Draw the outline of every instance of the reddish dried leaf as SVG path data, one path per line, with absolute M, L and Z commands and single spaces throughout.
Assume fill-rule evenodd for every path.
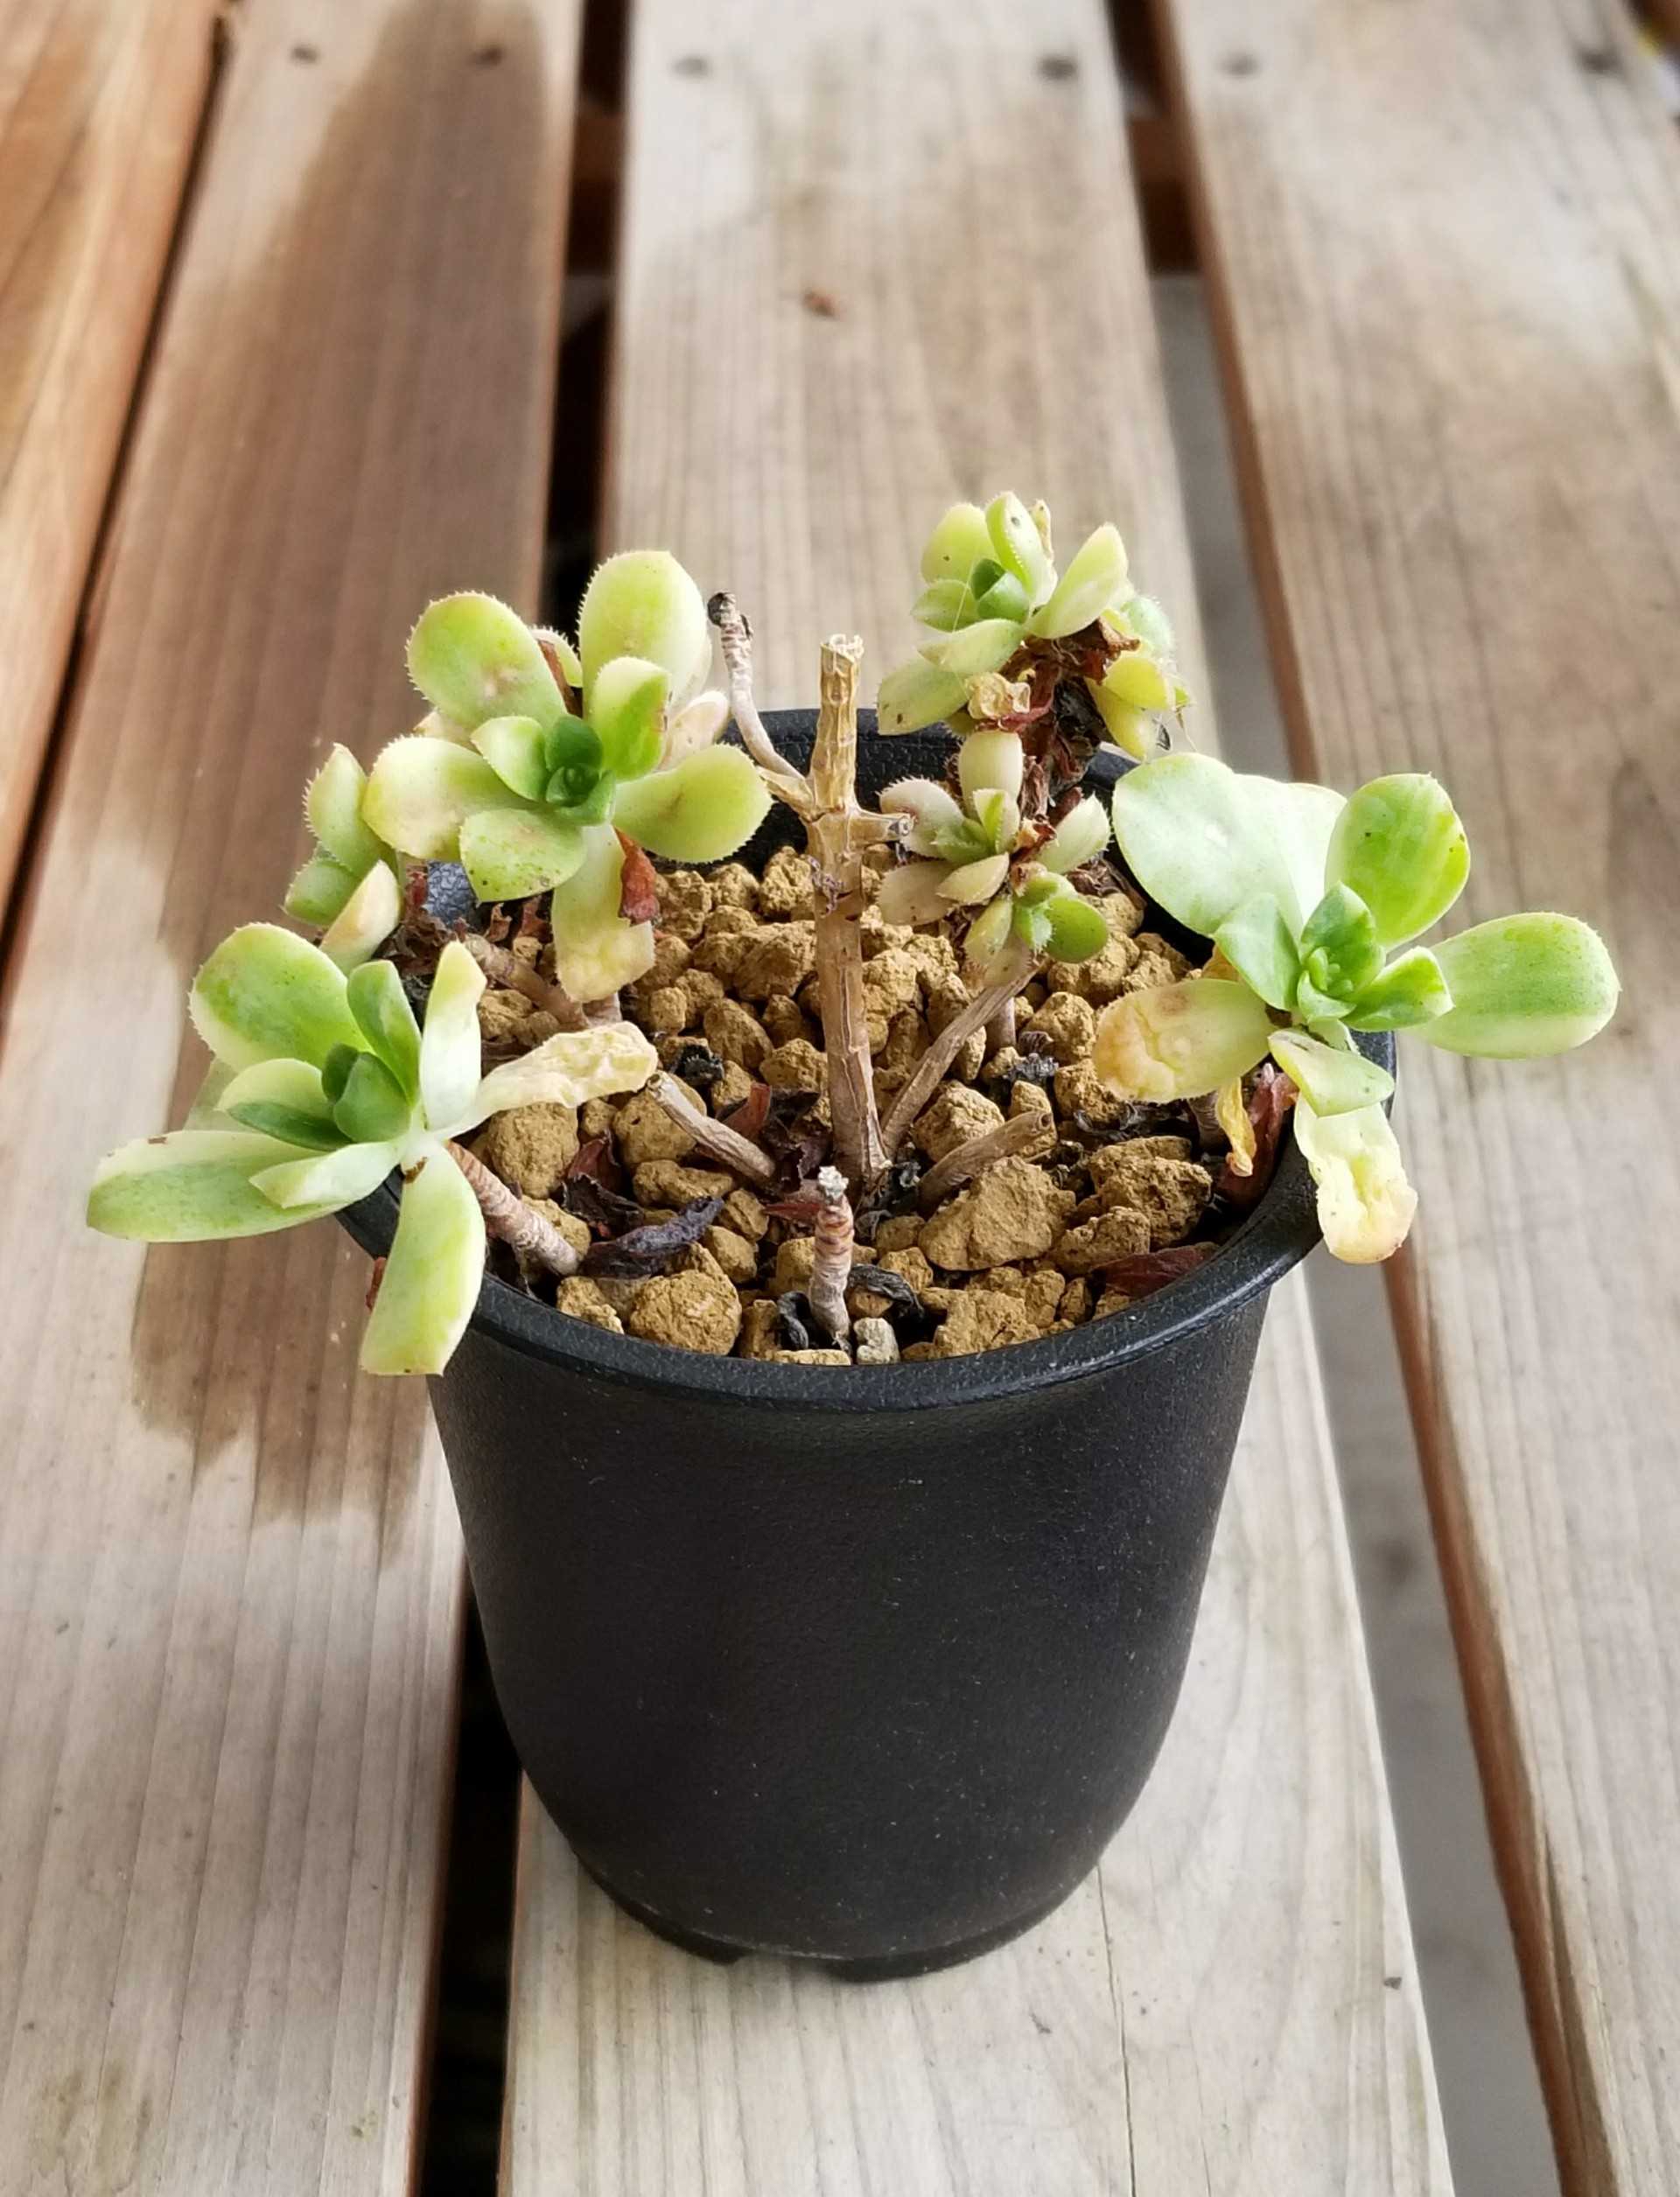
M 1247 1096 L 1246 1109 L 1255 1134 L 1256 1146 L 1250 1175 L 1237 1173 L 1228 1158 L 1216 1180 L 1215 1193 L 1237 1210 L 1247 1210 L 1256 1203 L 1270 1184 L 1275 1168 L 1283 1131 L 1297 1095 L 1295 1084 L 1275 1064 L 1266 1061 L 1256 1073 Z
M 808 1190 L 801 1190 L 785 1198 L 766 1205 L 766 1211 L 771 1216 L 798 1222 L 811 1222 L 823 1208 L 824 1202 L 819 1192 L 813 1187 Z
M 1135 1300 L 1148 1296 L 1191 1272 L 1214 1255 L 1216 1246 L 1204 1242 L 1181 1245 L 1122 1258 L 1102 1270 L 1105 1287 L 1121 1291 Z
M 755 1081 L 746 1099 L 723 1118 L 725 1126 L 750 1141 L 756 1142 L 761 1137 L 769 1117 L 772 1097 L 771 1086 Z
M 387 1259 L 383 1256 L 377 1256 L 373 1263 L 364 1302 L 367 1311 L 371 1314 L 374 1309 L 386 1270 Z
M 660 913 L 656 871 L 647 852 L 621 832 L 617 834 L 623 854 L 621 878 L 620 916 L 628 923 L 653 922 Z

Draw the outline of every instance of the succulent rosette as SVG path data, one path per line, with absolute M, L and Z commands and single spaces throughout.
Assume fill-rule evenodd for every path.
M 576 648 L 559 633 L 535 631 L 494 597 L 464 592 L 431 604 L 410 636 L 410 675 L 433 710 L 416 732 L 391 742 L 376 759 L 360 801 L 360 820 L 372 836 L 419 860 L 459 859 L 480 900 L 518 899 L 550 890 L 556 976 L 574 998 L 601 999 L 646 972 L 654 955 L 651 924 L 624 913 L 625 841 L 683 863 L 719 859 L 735 851 L 763 820 L 770 798 L 755 767 L 740 750 L 714 745 L 728 717 L 724 697 L 703 689 L 711 664 L 711 634 L 697 587 L 678 562 L 664 551 L 629 551 L 608 559 L 596 571 L 582 604 Z
M 484 1269 L 486 1232 L 478 1200 L 445 1146 L 503 1110 L 546 1101 L 570 1104 L 640 1087 L 658 1063 L 654 1046 L 628 1022 L 557 1035 L 518 1060 L 481 1074 L 478 1004 L 486 979 L 464 948 L 452 941 L 439 957 L 422 1028 L 389 961 L 367 961 L 348 976 L 322 949 L 276 927 L 255 923 L 233 933 L 200 970 L 189 997 L 191 1018 L 218 1065 L 190 1127 L 124 1145 L 101 1162 L 88 1201 L 89 1223 L 109 1235 L 159 1242 L 232 1239 L 293 1227 L 359 1202 L 397 1171 L 403 1183 L 398 1227 L 361 1347 L 361 1365 L 371 1373 L 440 1372 L 475 1308 Z
M 1207 756 L 1180 753 L 1143 764 L 1122 779 L 1112 799 L 1116 840 L 1134 877 L 1158 906 L 1214 942 L 1214 956 L 1197 976 L 1117 999 L 1099 1018 L 1094 1066 L 1116 1094 L 1157 1102 L 1219 1093 L 1222 1122 L 1241 1125 L 1240 1080 L 1270 1055 L 1296 1087 L 1295 1136 L 1316 1182 L 1325 1240 L 1338 1256 L 1359 1262 L 1385 1258 L 1404 1240 L 1417 1204 L 1385 1108 L 1393 1079 L 1354 1046 L 1352 1033 L 1408 1030 L 1444 1050 L 1509 1060 L 1557 1053 L 1586 1042 L 1614 1012 L 1619 983 L 1601 939 L 1578 918 L 1544 912 L 1488 920 L 1429 948 L 1415 944 L 1456 902 L 1471 867 L 1466 831 L 1445 789 L 1431 775 L 1406 773 L 1375 779 L 1347 799 L 1327 787 L 1242 776 Z
M 877 905 L 887 923 L 913 926 L 968 914 L 965 958 L 976 974 L 991 967 L 1012 939 L 1065 962 L 1083 960 L 1102 949 L 1110 935 L 1101 912 L 1070 884 L 1068 873 L 1100 855 L 1110 841 L 1110 820 L 1101 801 L 1088 795 L 1081 800 L 1053 827 L 1024 820 L 1020 803 L 1026 761 L 1020 738 L 1012 732 L 976 731 L 962 742 L 957 755 L 958 793 L 928 779 L 906 779 L 886 788 L 879 800 L 884 814 L 908 814 L 914 821 L 904 845 L 909 858 L 883 876 Z
M 1085 541 L 1062 574 L 1054 564 L 1048 510 L 1005 492 L 986 507 L 958 502 L 945 514 L 924 548 L 920 569 L 925 585 L 914 613 L 932 635 L 918 655 L 882 679 L 877 717 L 882 732 L 909 732 L 942 720 L 961 734 L 975 724 L 1016 725 L 1046 707 L 1046 691 L 1034 669 L 1081 679 L 1108 738 L 1138 758 L 1150 754 L 1158 743 L 1160 721 L 1189 700 L 1173 666 L 1172 630 L 1160 607 L 1130 584 L 1125 546 L 1113 524 L 1100 525 Z

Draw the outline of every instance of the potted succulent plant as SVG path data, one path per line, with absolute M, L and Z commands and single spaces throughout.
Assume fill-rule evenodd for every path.
M 237 930 L 198 975 L 191 1011 L 214 1062 L 188 1126 L 113 1153 L 92 1187 L 94 1225 L 152 1242 L 256 1233 L 335 1212 L 377 1258 L 365 1367 L 430 1374 L 500 1697 L 527 1770 L 589 1870 L 652 1927 L 711 1954 L 775 1949 L 865 1975 L 910 1971 L 973 1954 L 1043 1914 L 1089 1869 L 1147 1775 L 1175 1701 L 1269 1286 L 1319 1238 L 1355 1260 L 1394 1250 L 1414 1206 L 1389 1119 L 1393 1032 L 1490 1056 L 1553 1052 L 1591 1037 L 1614 1009 L 1617 981 L 1598 937 L 1566 915 L 1517 915 L 1422 947 L 1466 881 L 1466 834 L 1441 787 L 1411 773 L 1339 793 L 1246 777 L 1167 743 L 1186 703 L 1163 612 L 1132 587 L 1118 534 L 1101 527 L 1059 573 L 1046 513 L 1008 495 L 947 513 L 923 554 L 922 652 L 881 682 L 877 735 L 860 740 L 858 642 L 823 647 L 816 711 L 759 716 L 745 619 L 656 550 L 608 559 L 584 598 L 576 645 L 480 595 L 434 603 L 410 636 L 409 666 L 430 713 L 363 768 L 335 748 L 304 799 L 315 846 L 286 903 L 319 942 L 265 923 Z M 730 691 L 706 689 L 717 627 Z

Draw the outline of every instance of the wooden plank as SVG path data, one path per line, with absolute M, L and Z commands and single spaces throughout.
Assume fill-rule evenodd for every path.
M 1301 758 L 1346 785 L 1383 767 L 1437 767 L 1460 800 L 1476 852 L 1465 920 L 1530 905 L 1576 909 L 1606 930 L 1628 988 L 1619 1020 L 1594 1048 L 1558 1062 L 1505 1069 L 1411 1049 L 1403 1069 L 1403 1130 L 1424 1201 L 1395 1297 L 1497 1843 L 1568 2186 L 1594 2197 L 1680 2188 L 1680 1486 L 1671 1239 L 1680 1187 L 1669 1098 L 1680 1067 L 1680 982 L 1673 959 L 1680 811 L 1672 768 L 1680 679 L 1680 144 L 1613 23 L 1534 1 L 1443 0 L 1398 12 L 1287 0 L 1259 18 L 1235 0 L 1172 11 L 1257 532 Z
M 301 848 L 298 786 L 332 738 L 370 745 L 411 717 L 401 647 L 416 604 L 465 579 L 531 598 L 542 536 L 577 12 L 571 0 L 458 8 L 434 0 L 266 0 L 246 10 L 144 408 L 6 1001 L 0 1048 L 0 2193 L 399 2192 L 413 2170 L 449 1781 L 463 1584 L 457 1527 L 419 1384 L 361 1382 L 354 1373 L 366 1266 L 329 1228 L 233 1247 L 146 1253 L 87 1235 L 80 1209 L 97 1154 L 180 1107 L 203 1062 L 182 1029 L 189 973 L 225 927 L 275 904 Z
M 1040 1930 L 976 1965 L 912 1984 L 860 1989 L 772 1963 L 710 1969 L 663 1947 L 609 1907 L 528 1797 L 522 1840 L 503 2181 L 514 2197 L 677 2197 L 677 2193 L 1096 2197 L 1097 2192 L 1445 2192 L 1449 2184 L 1323 1417 L 1300 1291 L 1292 1283 L 1275 1306 L 1181 1709 L 1152 1787 L 1097 1874 Z M 884 0 L 797 24 L 768 0 L 694 8 L 643 0 L 635 45 L 609 512 L 614 542 L 671 541 L 706 585 L 733 584 L 752 614 L 767 701 L 808 696 L 821 636 L 854 626 L 869 636 L 872 677 L 907 643 L 914 542 L 946 500 L 1012 481 L 1050 497 L 1068 537 L 1110 509 L 1124 523 L 1138 565 L 1194 625 L 1192 589 L 1107 34 L 1096 0 L 1054 0 L 1032 19 L 995 0 L 963 10 Z
M 78 610 L 206 94 L 220 0 L 147 0 L 116 8 L 92 0 L 0 0 L 0 903 L 8 894 L 52 721 Z

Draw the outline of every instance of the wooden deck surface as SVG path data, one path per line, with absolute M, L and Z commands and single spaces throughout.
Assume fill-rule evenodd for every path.
M 1680 138 L 1612 10 L 1592 34 L 1550 5 L 1449 0 L 1404 11 L 1218 0 L 1171 10 L 1215 298 L 1299 763 L 1344 785 L 1394 766 L 1437 770 L 1459 799 L 1476 857 L 1461 920 L 1536 905 L 1575 910 L 1603 929 L 1627 987 L 1619 1018 L 1596 1046 L 1558 1061 L 1506 1067 L 1403 1046 L 1401 1122 L 1424 1206 L 1393 1292 L 1488 1795 L 1568 2187 L 1584 2197 L 1645 2197 L 1680 2184 L 1680 1363 L 1675 1326 L 1680 1162 L 1670 1096 L 1680 1070 L 1680 978 L 1668 947 L 1680 899 Z
M 298 2 L 242 13 L 115 521 L 108 568 L 71 703 L 65 755 L 7 980 L 0 1060 L 0 1236 L 9 1248 L 0 1295 L 0 2191 L 7 2196 L 402 2190 L 414 2165 L 437 1927 L 464 1583 L 457 1529 L 421 1386 L 356 1377 L 366 1263 L 330 1228 L 278 1241 L 150 1253 L 86 1234 L 79 1211 L 98 1153 L 182 1104 L 203 1065 L 182 1014 L 191 970 L 228 925 L 275 906 L 302 849 L 298 786 L 332 738 L 362 746 L 411 720 L 401 647 L 416 604 L 465 577 L 529 597 L 542 541 L 577 17 L 359 0 L 327 11 Z
M 0 0 L 0 2197 L 382 2197 L 416 2187 L 432 2036 L 466 1586 L 456 1521 L 420 1389 L 357 1378 L 363 1265 L 332 1232 L 150 1255 L 82 1232 L 84 1183 L 99 1151 L 184 1105 L 199 1073 L 182 998 L 202 952 L 234 922 L 272 908 L 302 847 L 297 788 L 332 739 L 370 752 L 410 717 L 400 643 L 429 594 L 479 584 L 534 609 L 541 589 L 567 235 L 607 259 L 616 314 L 599 542 L 666 543 L 750 610 L 766 703 L 808 700 L 822 638 L 861 631 L 872 682 L 905 647 L 918 535 L 949 498 L 1010 484 L 1052 500 L 1066 542 L 1112 514 L 1198 660 L 1192 571 L 1102 0 L 858 1 L 841 13 L 744 0 L 633 0 L 620 234 L 609 222 L 621 135 L 606 78 L 613 0 Z M 1680 2193 L 1680 1376 L 1674 1340 L 1680 813 L 1680 144 L 1614 3 L 1155 0 L 1173 97 L 1151 121 L 1156 189 L 1187 164 L 1272 640 L 1299 765 L 1347 786 L 1379 767 L 1437 768 L 1460 799 L 1477 854 L 1464 920 L 1522 904 L 1573 907 L 1605 929 L 1628 990 L 1614 1030 L 1580 1057 L 1511 1071 L 1410 1049 L 1400 1116 L 1424 1210 L 1393 1293 L 1472 1717 L 1569 2197 Z M 1451 2186 L 1305 1294 L 1275 1299 L 1181 1707 L 1153 1781 L 1099 1872 L 1040 1931 L 964 1970 L 865 1990 L 770 1962 L 716 1970 L 648 1937 L 589 1886 L 528 1794 L 521 1823 L 500 2185 L 506 2197 L 1065 2197 L 1446 2193 Z M 592 121 L 584 189 L 568 176 L 578 103 Z

